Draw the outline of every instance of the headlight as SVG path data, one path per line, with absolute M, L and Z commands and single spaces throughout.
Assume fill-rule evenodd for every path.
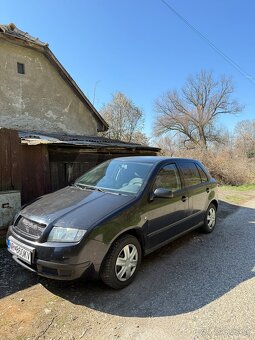
M 48 237 L 48 241 L 53 242 L 79 242 L 86 232 L 86 230 L 77 229 L 73 228 L 53 227 Z

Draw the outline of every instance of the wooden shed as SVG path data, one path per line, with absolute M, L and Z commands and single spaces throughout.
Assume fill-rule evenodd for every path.
M 133 143 L 127 143 L 117 140 L 113 140 L 102 137 L 78 136 L 70 136 L 55 134 L 47 135 L 43 135 L 32 132 L 20 132 L 12 130 L 0 129 L 0 190 L 21 190 L 22 205 L 42 195 L 59 189 L 71 183 L 83 173 L 98 164 L 104 161 L 115 157 L 141 155 L 157 155 L 159 148 L 144 146 Z

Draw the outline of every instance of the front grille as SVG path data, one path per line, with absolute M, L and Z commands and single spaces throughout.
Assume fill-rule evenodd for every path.
M 35 239 L 39 239 L 41 236 L 46 226 L 45 224 L 41 224 L 34 221 L 28 219 L 24 217 L 21 217 L 17 222 L 15 226 L 15 230 L 16 229 L 24 234 L 28 235 L 33 238 Z

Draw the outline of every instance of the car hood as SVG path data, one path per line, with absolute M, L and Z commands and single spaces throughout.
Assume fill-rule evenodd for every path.
M 29 219 L 46 225 L 51 224 L 59 226 L 87 229 L 103 219 L 117 211 L 118 209 L 134 200 L 134 196 L 119 195 L 103 192 L 86 190 L 75 187 L 67 187 L 65 188 L 50 194 L 43 196 L 31 204 L 27 206 L 21 211 L 21 215 Z

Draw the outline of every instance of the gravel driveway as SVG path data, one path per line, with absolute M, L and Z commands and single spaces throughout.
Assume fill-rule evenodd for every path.
M 100 282 L 86 282 L 81 280 L 74 282 L 60 282 L 43 279 L 22 269 L 10 258 L 5 249 L 0 250 L 0 338 L 9 339 L 123 339 L 255 339 L 255 253 L 254 249 L 255 239 L 255 198 L 242 207 L 225 203 L 221 204 L 217 228 L 214 233 L 207 235 L 200 234 L 196 231 L 185 236 L 156 252 L 144 258 L 140 272 L 132 285 L 120 291 L 114 291 L 106 287 Z

